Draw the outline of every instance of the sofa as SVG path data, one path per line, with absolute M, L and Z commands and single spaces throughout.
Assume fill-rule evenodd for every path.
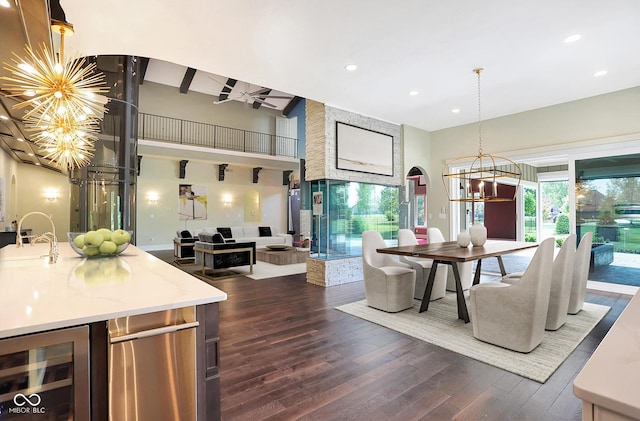
M 244 266 L 256 263 L 256 246 L 255 242 L 225 242 L 220 234 L 209 234 L 199 233 L 198 239 L 195 243 L 195 249 L 199 248 L 211 250 L 230 250 L 244 248 L 252 248 L 252 262 L 249 257 L 250 253 L 247 251 L 243 251 L 214 254 L 207 253 L 197 250 L 195 250 L 195 264 L 202 265 L 204 258 L 204 267 L 211 269 L 218 269 L 239 266 Z
M 293 246 L 293 239 L 292 235 L 275 233 L 270 227 L 264 226 L 259 227 L 253 226 L 251 227 L 227 227 L 205 228 L 200 233 L 209 234 L 213 234 L 217 233 L 221 234 L 225 242 L 235 241 L 236 243 L 241 242 L 255 242 L 257 248 L 263 248 L 269 245 L 285 244 L 283 245 Z

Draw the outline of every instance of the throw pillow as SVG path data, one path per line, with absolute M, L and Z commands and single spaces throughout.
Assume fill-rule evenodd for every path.
M 230 227 L 218 227 L 217 230 L 224 238 L 232 238 L 231 229 Z
M 215 243 L 223 243 L 225 242 L 223 236 L 219 233 L 215 233 L 217 234 L 213 234 L 212 242 Z
M 182 230 L 180 234 L 181 238 L 191 238 L 193 237 L 189 230 Z
M 259 233 L 260 237 L 270 237 L 272 236 L 271 229 L 270 227 L 259 227 Z

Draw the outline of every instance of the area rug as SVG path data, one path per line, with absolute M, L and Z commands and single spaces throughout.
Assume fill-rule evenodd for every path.
M 208 281 L 215 281 L 217 276 L 221 279 L 226 279 L 236 277 L 247 277 L 256 280 L 266 279 L 275 277 L 306 273 L 306 263 L 293 264 L 289 265 L 276 265 L 264 262 L 258 261 L 253 266 L 253 274 L 248 274 L 250 268 L 249 265 L 217 270 L 207 270 L 207 275 L 203 276 L 201 273 L 201 265 L 197 265 L 193 264 L 188 266 L 183 265 L 177 266 L 181 269 L 190 273 L 195 276 Z
M 472 323 L 465 323 L 457 319 L 457 309 L 455 293 L 448 293 L 445 297 L 430 303 L 428 311 L 418 314 L 420 301 L 415 300 L 413 308 L 397 313 L 388 313 L 368 307 L 365 300 L 338 306 L 338 310 L 430 343 L 541 383 L 545 382 L 606 314 L 611 309 L 607 306 L 585 303 L 582 311 L 575 315 L 569 315 L 564 326 L 554 332 L 546 331 L 542 343 L 530 353 L 525 354 L 512 351 L 477 340 L 473 337 Z

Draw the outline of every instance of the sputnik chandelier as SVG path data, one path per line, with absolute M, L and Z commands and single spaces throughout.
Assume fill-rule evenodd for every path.
M 448 162 L 442 172 L 442 178 L 449 200 L 455 202 L 503 202 L 515 200 L 521 178 L 521 170 L 518 164 L 507 158 L 484 153 L 482 145 L 482 128 L 480 82 L 480 74 L 485 69 L 477 68 L 472 71 L 477 74 L 478 82 L 478 136 L 479 146 L 477 155 L 473 155 L 456 158 Z M 498 192 L 498 183 L 501 179 L 505 182 L 507 178 L 511 183 L 515 182 L 516 186 L 513 195 L 500 196 Z M 450 168 L 464 166 L 459 171 L 449 172 Z M 452 178 L 456 183 L 449 183 Z M 451 185 L 455 184 L 455 188 Z
M 87 165 L 93 155 L 94 147 L 100 127 L 100 122 L 105 111 L 103 94 L 109 91 L 104 82 L 104 74 L 95 72 L 96 68 L 95 62 L 88 64 L 85 58 L 75 57 L 65 60 L 64 51 L 64 36 L 73 34 L 73 27 L 69 23 L 52 20 L 51 27 L 52 31 L 60 34 L 60 49 L 57 55 L 43 44 L 40 52 L 35 51 L 29 46 L 24 47 L 28 57 L 22 59 L 14 52 L 13 64 L 6 63 L 4 68 L 12 74 L 1 79 L 8 82 L 3 86 L 12 96 L 25 99 L 15 105 L 15 109 L 29 108 L 23 118 L 27 130 L 33 132 L 32 140 L 38 145 L 45 158 L 49 159 L 63 169 L 71 169 Z

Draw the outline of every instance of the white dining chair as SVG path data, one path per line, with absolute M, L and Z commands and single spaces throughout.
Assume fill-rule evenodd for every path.
M 553 262 L 549 302 L 545 327 L 546 330 L 554 331 L 558 329 L 566 322 L 573 279 L 575 255 L 576 255 L 576 235 L 572 234 L 566 237 L 560 249 Z M 503 277 L 502 282 L 508 283 L 512 284 L 519 281 L 523 274 L 522 272 L 517 272 Z
M 429 275 L 433 264 L 433 260 L 409 256 L 400 256 L 399 261 L 411 266 L 416 272 L 416 282 L 414 298 L 422 300 L 425 292 Z M 442 264 L 437 267 L 431 294 L 430 301 L 436 300 L 445 296 L 446 292 L 447 273 L 448 269 L 447 265 Z M 400 229 L 398 232 L 398 246 L 407 246 L 418 245 L 418 242 L 413 231 L 409 229 Z
M 415 288 L 415 279 L 416 273 L 411 266 L 396 260 L 388 254 L 377 253 L 377 249 L 387 247 L 380 233 L 376 231 L 365 231 L 362 235 L 362 255 L 365 295 L 368 306 L 388 312 L 398 312 L 413 307 L 413 300 Z
M 568 308 L 568 314 L 577 314 L 583 307 L 586 294 L 586 287 L 588 278 L 592 245 L 592 232 L 588 232 L 583 235 L 576 252 L 572 284 Z
M 527 269 L 520 280 L 513 284 L 498 282 L 487 282 L 472 286 L 470 290 L 471 320 L 473 327 L 473 334 L 477 339 L 515 351 L 527 353 L 536 348 L 542 341 L 545 330 L 551 282 L 554 242 L 554 238 L 548 238 L 540 244 Z
M 457 264 L 463 291 L 470 288 L 473 281 L 473 262 L 464 262 Z M 427 228 L 427 237 L 428 243 L 438 243 L 445 242 L 445 238 L 439 228 L 432 227 Z M 453 271 L 448 269 L 447 273 L 446 290 L 451 291 L 456 291 L 455 277 Z M 440 265 L 437 270 L 440 271 L 440 267 L 445 265 Z

